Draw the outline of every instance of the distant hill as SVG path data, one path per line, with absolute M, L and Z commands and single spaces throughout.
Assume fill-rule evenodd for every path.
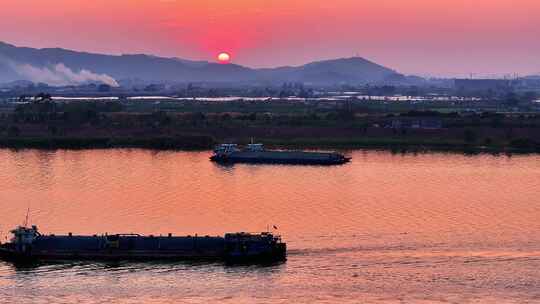
M 325 84 L 346 83 L 356 84 L 361 83 L 373 83 L 380 82 L 398 73 L 390 69 L 367 60 L 360 57 L 348 58 L 313 62 L 299 67 L 285 67 L 269 69 L 260 69 L 261 78 L 271 81 L 277 79 L 284 81 L 294 81 Z
M 39 49 L 20 47 L 0 42 L 0 82 L 8 82 L 18 80 L 28 80 L 56 85 L 74 84 L 86 82 L 102 82 L 117 86 L 117 81 L 125 79 L 138 79 L 149 82 L 188 82 L 267 83 L 300 82 L 324 85 L 342 83 L 356 84 L 373 83 L 379 83 L 402 75 L 390 69 L 359 57 L 314 62 L 299 67 L 285 67 L 262 69 L 254 69 L 234 64 L 221 64 L 202 61 L 194 61 L 177 58 L 166 58 L 142 54 L 124 55 L 117 56 L 80 52 L 58 48 L 51 48 Z

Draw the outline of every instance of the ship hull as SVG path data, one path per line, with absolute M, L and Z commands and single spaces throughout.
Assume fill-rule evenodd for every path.
M 152 252 L 153 251 L 140 252 L 136 251 L 126 252 L 83 252 L 79 251 L 67 252 L 54 252 L 33 254 L 25 254 L 12 251 L 0 251 L 0 259 L 12 261 L 42 261 L 81 260 L 92 260 L 111 261 L 126 260 L 143 261 L 166 260 L 174 261 L 177 260 L 225 260 L 226 256 L 219 254 L 212 254 L 196 252 L 183 252 L 163 253 L 158 251 Z
M 269 263 L 286 261 L 286 244 L 282 243 L 277 246 L 270 251 L 258 254 L 232 254 L 234 253 L 228 254 L 225 258 L 225 262 L 232 264 L 260 263 Z
M 60 253 L 38 254 L 23 254 L 11 251 L 0 250 L 0 260 L 17 263 L 46 262 L 77 261 L 100 261 L 104 262 L 115 261 L 134 261 L 141 262 L 164 261 L 164 262 L 189 261 L 224 262 L 230 264 L 272 263 L 286 261 L 286 256 L 285 252 L 264 253 L 246 256 L 208 255 L 202 255 L 198 253 L 188 253 L 164 254 L 157 252 L 150 252 L 142 253 L 138 252 L 124 253 L 103 253 L 99 254 L 91 253 Z
M 250 246 L 248 242 L 239 242 L 233 243 L 227 242 L 225 238 L 219 237 L 154 237 L 132 236 L 125 237 L 113 236 L 40 236 L 34 240 L 32 244 L 23 249 L 11 244 L 0 245 L 0 259 L 15 262 L 60 261 L 68 260 L 109 261 L 131 260 L 136 261 L 178 261 L 187 260 L 222 261 L 230 263 L 273 262 L 286 260 L 286 246 L 283 242 L 270 245 L 266 243 L 261 247 L 257 247 L 256 244 Z M 246 246 L 254 248 L 250 250 L 237 251 L 227 248 L 236 248 L 241 245 Z
M 308 165 L 339 165 L 344 164 L 350 161 L 350 159 L 339 154 L 333 153 L 300 152 L 266 151 L 260 152 L 236 152 L 228 154 L 214 155 L 210 158 L 214 162 L 226 164 L 242 163 L 265 164 L 285 164 Z

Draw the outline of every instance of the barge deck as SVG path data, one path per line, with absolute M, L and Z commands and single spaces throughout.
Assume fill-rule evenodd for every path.
M 254 163 L 277 164 L 321 165 L 340 165 L 348 162 L 352 159 L 338 153 L 328 152 L 316 152 L 294 151 L 276 151 L 264 149 L 262 144 L 248 144 L 245 149 L 239 149 L 236 144 L 221 144 L 214 149 L 214 154 L 209 158 L 213 161 L 220 163 Z

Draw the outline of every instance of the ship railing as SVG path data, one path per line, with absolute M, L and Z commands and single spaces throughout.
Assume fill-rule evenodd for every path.
M 226 241 L 227 240 L 235 241 L 238 240 L 254 240 L 269 239 L 277 243 L 281 243 L 282 241 L 281 235 L 277 235 L 270 232 L 240 232 L 238 233 L 231 233 L 225 234 Z

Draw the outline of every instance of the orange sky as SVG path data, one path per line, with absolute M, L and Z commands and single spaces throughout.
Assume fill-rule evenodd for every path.
M 472 72 L 481 74 L 506 73 L 540 73 L 540 0 L 271 0 L 23 0 L 1 0 L 0 13 L 0 40 L 19 45 L 38 47 L 60 47 L 97 52 L 114 53 L 145 53 L 194 59 L 213 60 L 219 51 L 232 52 L 234 62 L 251 66 L 297 65 L 313 60 L 349 56 L 357 54 L 406 73 L 445 75 L 464 75 Z

